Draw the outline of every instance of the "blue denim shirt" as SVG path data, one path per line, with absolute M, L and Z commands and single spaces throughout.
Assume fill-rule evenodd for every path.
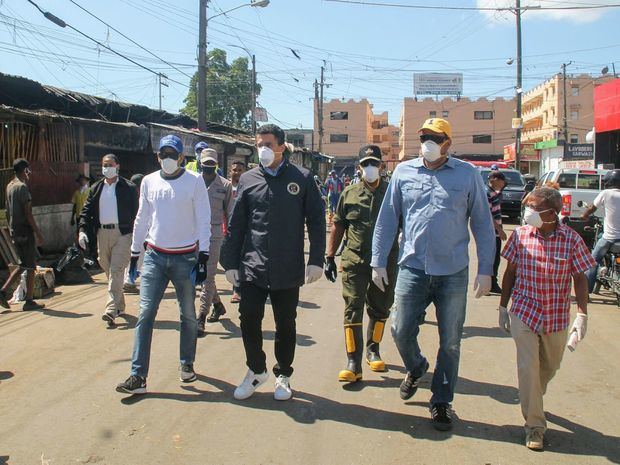
M 477 169 L 468 163 L 450 157 L 441 168 L 434 170 L 426 169 L 421 157 L 398 164 L 394 172 L 383 202 L 373 236 L 373 252 L 371 266 L 376 267 L 386 267 L 389 252 L 399 228 L 399 222 L 402 217 L 402 235 L 399 253 L 399 265 L 423 270 L 427 275 L 440 276 L 455 274 L 468 266 L 469 224 L 477 245 L 478 265 L 478 274 L 492 276 L 495 248 L 495 235 L 492 219 L 482 178 Z
M 267 167 L 263 167 L 263 168 L 265 171 L 267 173 L 272 176 L 276 176 L 282 167 L 284 163 L 285 160 L 284 157 L 283 157 L 280 164 L 274 169 L 273 170 Z

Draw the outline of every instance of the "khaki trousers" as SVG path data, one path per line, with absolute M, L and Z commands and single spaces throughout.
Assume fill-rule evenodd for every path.
M 100 228 L 97 234 L 98 246 L 98 260 L 108 279 L 108 292 L 109 296 L 106 305 L 106 312 L 113 312 L 120 313 L 125 311 L 125 301 L 123 292 L 124 272 L 130 261 L 131 234 L 121 235 L 118 227 L 115 229 L 106 229 Z
M 203 284 L 200 297 L 200 315 L 207 314 L 212 304 L 218 303 L 221 301 L 217 291 L 215 280 L 221 249 L 224 237 L 215 237 L 211 236 L 209 251 L 209 259 L 207 263 L 207 276 L 205 281 Z
M 537 429 L 546 431 L 546 422 L 543 405 L 543 396 L 546 392 L 547 386 L 560 366 L 567 339 L 567 330 L 546 334 L 536 334 L 516 316 L 510 312 L 511 333 L 516 345 L 517 354 L 518 381 L 520 402 L 523 416 L 525 420 L 525 428 L 527 433 Z

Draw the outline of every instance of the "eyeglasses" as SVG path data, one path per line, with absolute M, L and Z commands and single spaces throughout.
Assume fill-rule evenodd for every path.
M 420 136 L 420 142 L 423 143 L 427 141 L 432 141 L 438 144 L 439 144 L 443 143 L 446 139 L 446 137 L 438 135 L 427 134 L 423 134 L 421 135 Z
M 367 166 L 379 167 L 381 166 L 381 162 L 379 160 L 375 160 L 367 159 L 369 160 L 365 160 L 362 162 L 360 164 L 361 167 L 369 167 Z
M 158 153 L 158 156 L 161 160 L 169 158 L 174 160 L 178 160 L 180 155 L 179 153 L 172 149 L 168 150 L 164 149 Z

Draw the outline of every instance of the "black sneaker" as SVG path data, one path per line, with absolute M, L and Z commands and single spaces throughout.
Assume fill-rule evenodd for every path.
M 23 306 L 23 311 L 30 311 L 41 310 L 45 308 L 45 304 L 40 304 L 33 300 L 26 300 L 26 301 Z
M 431 406 L 430 410 L 433 424 L 434 428 L 440 431 L 447 431 L 451 430 L 452 426 L 451 411 L 450 404 L 446 403 L 439 403 Z
M 189 383 L 195 381 L 197 378 L 193 368 L 193 364 L 183 364 L 180 368 L 181 372 L 180 379 L 182 382 Z
M 222 302 L 218 302 L 213 305 L 213 309 L 206 321 L 210 323 L 218 322 L 220 317 L 226 314 L 226 310 Z
M 201 313 L 197 321 L 197 332 L 198 336 L 204 336 L 205 334 L 205 326 L 206 314 Z
M 501 295 L 502 291 L 501 287 L 496 283 L 494 283 L 491 288 L 490 293 L 492 294 L 496 294 Z
M 146 378 L 139 376 L 135 375 L 131 375 L 126 381 L 122 383 L 117 385 L 116 390 L 117 392 L 133 394 L 146 394 Z
M 10 304 L 9 304 L 7 299 L 6 294 L 4 291 L 0 290 L 0 306 L 1 306 L 6 309 L 10 309 Z
M 428 361 L 425 361 L 425 366 L 421 375 L 417 377 L 413 376 L 412 372 L 407 372 L 406 376 L 400 386 L 400 396 L 402 400 L 407 400 L 411 398 L 416 392 L 419 386 L 418 383 L 419 379 L 428 371 L 429 367 Z

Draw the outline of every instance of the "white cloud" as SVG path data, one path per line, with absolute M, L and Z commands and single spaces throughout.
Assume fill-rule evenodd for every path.
M 523 15 L 523 20 L 533 19 L 538 20 L 565 21 L 580 23 L 592 22 L 596 21 L 604 15 L 609 9 L 602 8 L 598 9 L 556 10 L 546 10 L 538 11 L 534 9 L 526 11 Z M 563 7 L 572 7 L 592 5 L 617 4 L 617 0 L 569 0 L 565 1 L 557 0 L 521 0 L 521 7 L 532 7 L 541 6 L 542 8 Z M 515 0 L 476 0 L 477 7 L 481 8 L 485 7 L 498 8 L 510 8 L 515 6 Z M 513 14 L 509 12 L 483 11 L 485 15 L 498 21 L 503 21 L 508 18 L 512 18 Z

